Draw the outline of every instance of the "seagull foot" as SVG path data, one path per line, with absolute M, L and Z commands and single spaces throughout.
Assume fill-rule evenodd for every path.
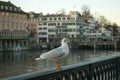
M 55 62 L 55 66 L 58 71 L 62 70 L 61 69 L 60 64 L 59 66 L 57 59 Z
M 57 64 L 56 68 L 59 72 L 61 69 L 62 68 L 58 65 Z

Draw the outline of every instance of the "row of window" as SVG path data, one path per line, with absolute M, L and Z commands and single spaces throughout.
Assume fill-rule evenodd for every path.
M 24 25 L 18 25 L 20 26 L 16 25 L 17 26 L 13 25 L 9 25 L 3 24 L 2 25 L 1 29 L 22 29 L 20 30 L 24 29 L 25 30 L 26 29 L 26 25 L 22 26 Z
M 48 29 L 48 32 L 80 32 L 80 29 Z
M 12 14 L 14 13 L 2 12 L 2 16 L 6 17 L 7 18 L 13 17 L 12 18 L 14 17 L 17 18 L 21 19 L 19 18 L 25 18 L 26 20 L 27 16 L 22 14 L 16 14 L 18 13 L 14 14 L 16 13 Z
M 55 38 L 55 37 L 59 38 L 68 37 L 66 38 L 71 38 L 75 37 L 73 34 L 71 35 L 66 34 L 68 35 L 48 35 L 49 38 Z M 46 35 L 46 33 L 42 33 L 40 34 Z
M 4 36 L 8 37 L 21 36 L 26 36 L 26 33 L 16 32 L 0 32 L 0 36 L 3 37 L 1 36 L 6 37 Z
M 24 23 L 26 19 L 27 21 L 26 17 L 12 17 L 6 16 L 2 16 L 2 18 L 0 19 L 5 20 L 18 21 L 23 22 L 24 20 Z
M 48 35 L 49 38 L 56 38 L 54 37 L 61 38 L 65 38 L 63 37 L 71 38 L 76 37 L 74 35 L 70 35 L 66 34 L 68 35 Z
M 80 32 L 82 30 L 80 29 L 48 29 L 48 32 Z M 40 27 L 39 30 L 47 30 L 47 27 L 42 27 L 44 28 Z
M 48 32 L 80 32 L 80 29 L 49 29 Z M 38 29 L 41 30 L 47 30 L 47 28 L 42 28 L 44 29 L 40 28 Z
M 44 28 L 40 27 L 39 30 L 47 30 L 47 27 L 42 27 Z
M 17 24 L 15 25 L 19 24 L 23 24 L 22 22 L 18 22 L 17 20 L 17 22 L 13 21 L 7 21 L 3 20 L 2 23 L 5 24 Z M 25 25 L 27 23 L 24 22 Z
M 43 24 L 41 23 L 39 23 L 39 25 L 43 25 L 54 26 L 63 26 L 76 25 L 83 25 L 80 23 L 48 23 L 44 22 Z
M 0 8 L 2 10 L 6 10 L 15 11 L 18 12 L 16 11 L 20 12 L 22 10 L 19 8 L 9 6 L 5 6 L 1 5 Z
M 49 20 L 50 21 L 54 20 L 52 21 L 57 20 L 75 20 L 75 18 L 71 17 L 52 17 L 48 18 L 44 17 L 45 18 L 41 18 L 41 20 L 45 21 Z
M 40 32 L 39 35 L 47 35 L 47 32 Z
M 34 24 L 28 24 L 28 27 L 32 27 L 37 26 L 35 22 Z

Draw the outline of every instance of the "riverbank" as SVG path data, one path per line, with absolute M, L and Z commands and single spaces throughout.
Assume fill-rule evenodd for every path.
M 74 50 L 74 48 L 81 49 L 104 49 L 102 50 L 106 49 L 109 50 L 113 49 L 111 50 L 118 49 L 120 48 L 120 44 L 119 46 L 120 42 L 112 41 L 104 41 L 100 42 L 102 41 L 98 42 L 94 42 L 96 41 L 90 42 L 77 42 L 73 41 L 67 45 L 69 45 L 69 48 L 73 48 Z M 31 50 L 35 49 L 33 50 L 38 49 L 42 49 L 40 50 L 45 49 L 52 49 L 60 46 L 62 44 L 58 43 L 49 43 L 51 44 L 44 43 L 40 43 L 42 44 L 37 44 L 32 46 L 20 47 L 20 50 L 29 50 L 33 49 Z M 0 51 L 15 51 L 15 49 L 13 48 L 3 48 L 1 49 L 0 47 Z

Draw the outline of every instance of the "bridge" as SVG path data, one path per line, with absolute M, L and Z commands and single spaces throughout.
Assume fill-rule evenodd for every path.
M 87 61 L 78 63 L 78 64 L 69 65 L 62 68 L 62 70 L 58 71 L 54 69 L 48 71 L 42 72 L 35 72 L 26 74 L 13 77 L 7 78 L 4 80 L 120 80 L 120 53 L 115 54 L 117 55 L 113 54 L 104 56 L 102 56 L 98 58 L 91 59 Z
M 84 47 L 88 48 L 89 46 L 89 48 L 98 49 L 102 48 L 107 49 L 116 49 L 120 47 L 119 44 L 119 42 L 115 41 L 93 41 L 87 42 L 87 41 L 73 40 L 75 41 L 71 41 L 69 44 L 70 48 L 73 48 Z M 57 46 L 57 47 L 61 45 L 60 41 L 55 43 L 55 40 L 54 43 L 49 44 L 50 48 L 53 48 Z

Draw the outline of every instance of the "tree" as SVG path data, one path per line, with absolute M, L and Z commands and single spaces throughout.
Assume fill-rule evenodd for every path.
M 108 22 L 108 20 L 104 17 L 106 16 L 101 16 L 99 17 L 98 17 L 97 21 L 100 26 L 102 27 L 106 27 L 106 26 Z
M 113 36 L 117 36 L 118 32 L 117 27 L 118 29 L 118 25 L 115 23 L 114 22 L 112 26 L 113 30 Z
M 89 7 L 85 5 L 83 5 L 82 8 L 82 14 L 85 20 L 88 20 L 91 15 L 91 12 Z

